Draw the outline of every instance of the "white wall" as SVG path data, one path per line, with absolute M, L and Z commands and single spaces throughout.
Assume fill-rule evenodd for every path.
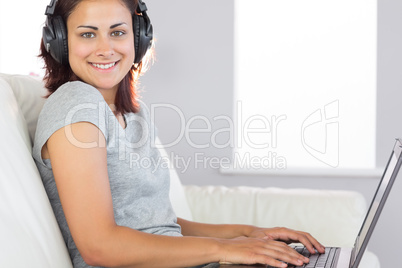
M 214 121 L 213 117 L 221 115 L 232 116 L 234 108 L 233 83 L 233 15 L 234 4 L 232 0 L 215 1 L 212 5 L 206 2 L 179 0 L 166 1 L 160 0 L 147 0 L 149 14 L 153 23 L 157 38 L 156 50 L 157 56 L 155 64 L 141 80 L 143 99 L 148 103 L 169 103 L 179 108 L 187 121 L 194 116 L 201 115 L 209 118 L 212 125 L 212 131 L 229 127 L 223 120 Z M 402 61 L 402 28 L 402 18 L 398 12 L 402 7 L 402 2 L 396 0 L 380 1 L 379 6 L 378 46 L 377 145 L 377 167 L 384 166 L 394 142 L 394 137 L 402 137 L 402 124 L 397 116 L 402 114 L 402 106 L 399 102 L 402 98 L 402 81 L 400 72 Z M 209 157 L 230 157 L 231 147 L 220 149 L 213 146 L 203 149 L 195 149 L 189 144 L 189 140 L 183 137 L 177 145 L 166 149 L 170 152 L 191 161 L 190 166 L 186 169 L 181 162 L 176 162 L 183 184 L 214 185 L 221 184 L 229 186 L 244 185 L 267 187 L 271 186 L 289 188 L 295 187 L 355 190 L 361 192 L 369 201 L 379 180 L 371 178 L 342 178 L 278 177 L 235 175 L 224 175 L 220 173 L 218 167 L 211 162 L 207 163 L 205 169 L 202 163 L 195 164 L 195 154 L 199 152 L 205 161 Z M 379 256 L 383 267 L 391 267 L 399 264 L 397 250 L 402 239 L 402 233 L 398 229 L 402 224 L 402 215 L 399 211 L 399 205 L 402 201 L 402 183 L 399 178 L 392 191 L 368 248 Z M 169 108 L 160 108 L 155 110 L 157 124 L 161 140 L 166 143 L 174 141 L 180 134 L 181 123 L 178 112 Z M 190 141 L 200 144 L 207 144 L 212 137 L 209 133 L 190 135 Z M 204 128 L 207 126 L 199 120 L 190 127 Z M 228 133 L 216 137 L 222 143 L 226 142 Z M 246 12 L 252 12 L 252 3 Z

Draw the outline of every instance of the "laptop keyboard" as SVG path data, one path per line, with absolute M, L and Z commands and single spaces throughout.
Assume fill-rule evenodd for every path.
M 305 247 L 301 246 L 297 246 L 293 248 L 297 251 L 297 252 L 306 257 L 310 259 L 310 262 L 301 266 L 297 266 L 290 264 L 288 264 L 288 268 L 329 268 L 334 267 L 333 264 L 335 256 L 339 254 L 338 249 L 339 251 L 339 248 L 333 247 L 328 247 L 325 249 L 325 253 L 323 254 L 315 253 L 317 254 L 311 254 Z M 271 266 L 266 267 L 270 268 Z

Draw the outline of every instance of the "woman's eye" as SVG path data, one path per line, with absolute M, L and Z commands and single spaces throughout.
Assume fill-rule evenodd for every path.
M 117 36 L 115 37 L 120 36 L 121 36 L 125 34 L 125 32 L 123 31 L 114 31 L 114 33 L 113 31 L 111 35 L 113 36 Z
M 87 38 L 93 38 L 95 35 L 93 33 L 87 32 L 89 33 L 85 33 L 81 34 L 82 37 Z

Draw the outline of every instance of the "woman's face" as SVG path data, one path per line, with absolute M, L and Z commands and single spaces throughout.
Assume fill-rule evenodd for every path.
M 76 7 L 67 20 L 68 38 L 69 60 L 70 65 L 74 73 L 85 82 L 95 87 L 103 94 L 105 90 L 112 89 L 114 93 L 117 91 L 118 85 L 132 67 L 134 60 L 134 41 L 132 19 L 129 9 L 119 0 L 82 0 Z

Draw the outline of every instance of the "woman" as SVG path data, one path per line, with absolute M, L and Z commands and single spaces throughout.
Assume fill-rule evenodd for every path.
M 145 106 L 136 99 L 134 83 L 141 70 L 141 57 L 135 57 L 138 50 L 135 38 L 138 19 L 135 14 L 138 2 L 134 0 L 64 0 L 56 3 L 52 2 L 48 9 L 48 18 L 44 33 L 41 53 L 46 65 L 46 85 L 49 90 L 49 96 L 39 118 L 33 154 L 74 265 L 74 267 L 102 266 L 111 267 L 187 267 L 215 262 L 225 262 L 247 264 L 261 263 L 277 267 L 287 267 L 282 261 L 298 265 L 308 262 L 308 259 L 299 254 L 284 243 L 301 242 L 312 252 L 324 252 L 324 247 L 309 234 L 284 228 L 265 229 L 244 225 L 214 225 L 197 223 L 176 218 L 169 201 L 169 172 L 161 166 L 139 169 L 131 168 L 129 159 L 131 154 L 154 159 L 160 157 L 158 150 L 152 146 L 154 129 Z M 58 34 L 50 26 L 60 28 L 62 46 L 55 46 L 52 38 Z

